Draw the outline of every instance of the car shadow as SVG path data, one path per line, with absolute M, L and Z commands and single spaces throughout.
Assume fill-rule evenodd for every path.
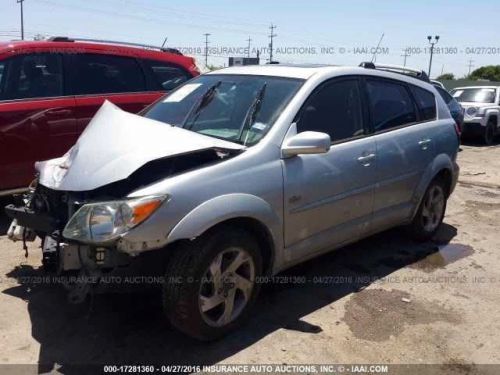
M 404 232 L 399 229 L 388 231 L 301 264 L 280 274 L 277 282 L 265 284 L 249 322 L 232 334 L 216 342 L 199 342 L 184 336 L 176 331 L 167 324 L 162 314 L 159 296 L 153 293 L 96 295 L 92 304 L 72 305 L 67 303 L 66 294 L 61 286 L 43 283 L 42 270 L 25 265 L 17 267 L 8 273 L 6 277 L 15 278 L 20 284 L 3 292 L 26 301 L 31 322 L 33 338 L 40 343 L 39 372 L 49 372 L 58 364 L 60 373 L 72 373 L 76 364 L 151 364 L 192 364 L 207 365 L 216 363 L 241 351 L 278 329 L 285 329 L 314 334 L 322 331 L 322 327 L 307 323 L 303 317 L 350 294 L 355 293 L 398 270 L 438 252 L 441 246 L 448 244 L 458 231 L 454 227 L 444 223 L 434 242 L 415 243 L 407 239 Z

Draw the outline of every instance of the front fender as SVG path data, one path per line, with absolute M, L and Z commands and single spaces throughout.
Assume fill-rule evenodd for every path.
M 230 219 L 245 217 L 246 218 L 252 218 L 257 220 L 267 227 L 271 234 L 275 243 L 275 249 L 280 248 L 281 244 L 280 240 L 282 231 L 282 221 L 267 202 L 256 196 L 248 194 L 235 193 L 219 196 L 207 201 L 198 206 L 186 215 L 170 232 L 167 237 L 169 243 L 182 239 L 189 239 L 196 238 L 215 225 Z
M 187 214 L 166 234 L 160 238 L 146 240 L 142 238 L 132 240 L 127 237 L 120 239 L 117 244 L 118 250 L 134 255 L 150 250 L 160 249 L 178 240 L 190 240 L 198 237 L 212 227 L 229 219 L 242 218 L 250 218 L 258 221 L 266 227 L 271 238 L 274 252 L 273 269 L 279 268 L 283 257 L 283 225 L 279 215 L 274 212 L 271 205 L 261 198 L 253 195 L 240 193 L 232 193 L 213 198 L 199 205 Z

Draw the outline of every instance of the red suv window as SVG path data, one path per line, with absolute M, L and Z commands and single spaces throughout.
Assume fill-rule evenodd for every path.
M 74 75 L 73 90 L 77 95 L 90 94 L 98 94 L 147 91 L 143 73 L 136 59 L 127 57 L 96 54 L 78 54 L 74 56 L 75 60 L 75 68 Z
M 152 60 L 142 60 L 145 69 L 151 80 L 151 87 L 153 90 L 164 91 L 170 91 L 191 78 L 191 75 L 181 68 L 169 63 Z
M 64 95 L 63 89 L 62 58 L 60 54 L 38 53 L 40 54 L 29 54 L 15 57 L 8 60 L 4 67 L 0 82 L 1 94 L 1 98 L 9 100 L 14 99 L 56 97 Z

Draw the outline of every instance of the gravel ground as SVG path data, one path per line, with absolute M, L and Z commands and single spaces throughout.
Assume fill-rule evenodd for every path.
M 92 306 L 67 304 L 64 291 L 57 285 L 36 284 L 30 276 L 39 276 L 40 250 L 31 244 L 29 258 L 25 258 L 20 244 L 13 244 L 5 237 L 7 218 L 0 216 L 0 364 L 23 363 L 39 364 L 33 371 L 49 371 L 55 367 L 64 373 L 64 365 L 79 363 L 185 363 L 211 364 L 220 363 L 408 363 L 453 364 L 460 370 L 466 364 L 500 364 L 500 322 L 498 318 L 500 303 L 500 235 L 500 148 L 469 145 L 458 155 L 462 171 L 460 181 L 449 202 L 446 220 L 434 242 L 417 245 L 407 240 L 400 230 L 391 230 L 291 269 L 281 276 L 282 281 L 288 278 L 299 282 L 305 276 L 310 282 L 267 285 L 264 289 L 250 323 L 234 334 L 215 343 L 197 343 L 175 332 L 164 322 L 157 296 L 151 293 L 97 295 Z

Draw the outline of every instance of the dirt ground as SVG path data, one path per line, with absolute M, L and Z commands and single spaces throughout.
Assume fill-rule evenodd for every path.
M 199 343 L 178 334 L 164 322 L 159 301 L 154 294 L 116 294 L 96 296 L 92 309 L 87 305 L 68 305 L 61 286 L 34 283 L 32 276 L 40 275 L 40 250 L 33 245 L 26 260 L 20 244 L 10 243 L 5 236 L 7 219 L 0 216 L 0 363 L 25 363 L 40 364 L 36 371 L 49 371 L 55 367 L 64 372 L 64 365 L 76 363 L 246 363 L 296 364 L 301 363 L 404 363 L 457 364 L 500 364 L 500 235 L 500 148 L 468 145 L 460 153 L 461 179 L 449 202 L 445 222 L 434 242 L 417 245 L 410 242 L 399 229 L 383 233 L 314 260 L 286 272 L 283 276 L 305 276 L 311 282 L 269 285 L 264 288 L 250 322 L 237 332 L 218 342 Z

